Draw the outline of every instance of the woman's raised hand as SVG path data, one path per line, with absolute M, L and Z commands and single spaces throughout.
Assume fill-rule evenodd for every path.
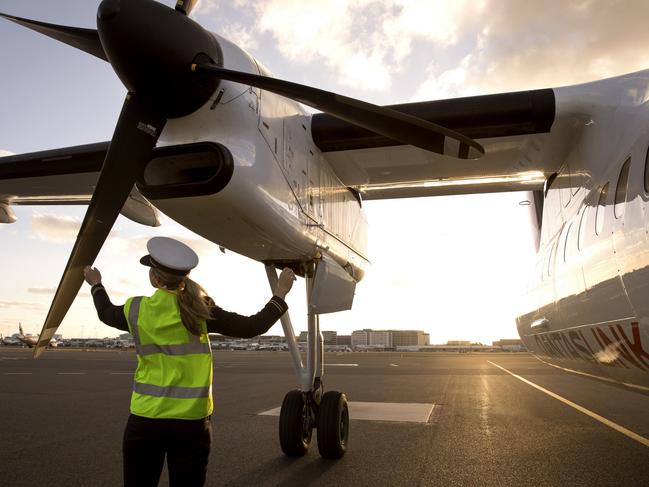
M 296 279 L 294 272 L 289 268 L 284 268 L 280 274 L 277 286 L 275 291 L 275 295 L 283 299 L 284 299 L 287 293 L 292 289 L 293 283 Z
M 86 266 L 84 269 L 84 278 L 87 283 L 92 286 L 102 283 L 101 282 L 102 277 L 98 269 L 89 267 L 91 266 Z

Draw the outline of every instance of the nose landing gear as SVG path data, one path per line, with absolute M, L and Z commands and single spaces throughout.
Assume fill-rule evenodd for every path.
M 303 365 L 288 312 L 280 317 L 293 363 L 301 388 L 290 391 L 286 394 L 280 410 L 279 427 L 280 446 L 285 455 L 298 457 L 305 455 L 311 442 L 313 429 L 317 429 L 317 440 L 319 453 L 323 458 L 336 459 L 343 457 L 347 449 L 349 436 L 349 414 L 347 400 L 344 392 L 330 391 L 323 393 L 322 377 L 324 373 L 324 350 L 323 337 L 320 331 L 318 315 L 313 312 L 310 301 L 313 278 L 306 274 L 308 311 L 307 365 Z M 278 277 L 273 265 L 265 266 L 270 286 L 274 291 Z

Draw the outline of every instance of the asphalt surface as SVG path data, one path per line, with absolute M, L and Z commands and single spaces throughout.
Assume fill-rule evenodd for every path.
M 287 352 L 215 352 L 215 413 L 213 417 L 214 440 L 207 485 L 249 486 L 264 485 L 350 485 L 387 486 L 410 485 L 464 486 L 638 486 L 649 485 L 649 448 L 495 367 L 489 360 L 552 392 L 649 439 L 649 396 L 604 382 L 558 370 L 524 354 L 351 353 L 326 355 L 326 363 L 358 363 L 355 367 L 329 367 L 324 379 L 326 390 L 343 390 L 350 401 L 435 403 L 428 424 L 352 421 L 349 450 L 344 458 L 335 462 L 319 458 L 315 438 L 306 457 L 294 459 L 284 457 L 278 445 L 278 418 L 257 414 L 280 405 L 284 394 L 296 385 Z M 127 418 L 135 352 L 53 350 L 32 361 L 30 351 L 0 347 L 0 486 L 113 486 L 121 484 L 121 436 Z M 159 485 L 168 485 L 165 471 Z

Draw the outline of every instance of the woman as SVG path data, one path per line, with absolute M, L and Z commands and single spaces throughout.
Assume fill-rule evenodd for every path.
M 202 486 L 205 481 L 211 441 L 212 387 L 212 361 L 208 332 L 236 337 L 249 338 L 265 333 L 288 309 L 284 299 L 295 279 L 294 273 L 286 267 L 282 272 L 274 295 L 260 312 L 248 318 L 217 307 L 203 288 L 188 277 L 189 273 L 198 263 L 198 256 L 184 243 L 165 237 L 153 237 L 147 244 L 148 254 L 139 261 L 149 268 L 150 283 L 157 289 L 153 296 L 129 298 L 121 307 L 112 304 L 101 282 L 101 272 L 88 266 L 84 270 L 84 278 L 92 287 L 91 292 L 100 320 L 108 325 L 132 333 L 138 360 L 128 420 L 123 439 L 124 481 L 125 486 L 154 486 L 158 484 L 166 455 L 171 486 Z

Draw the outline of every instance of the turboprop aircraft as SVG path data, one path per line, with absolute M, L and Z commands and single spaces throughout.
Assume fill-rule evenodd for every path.
M 61 322 L 83 283 L 82 268 L 94 261 L 119 213 L 144 225 L 157 225 L 159 210 L 206 239 L 264 264 L 271 289 L 277 284 L 277 267 L 289 266 L 306 279 L 309 335 L 305 365 L 302 361 L 288 313 L 281 320 L 300 388 L 286 394 L 280 413 L 280 444 L 287 455 L 304 455 L 314 427 L 318 429 L 318 448 L 325 458 L 341 458 L 347 447 L 349 420 L 345 395 L 323 387 L 323 339 L 319 327 L 319 314 L 350 309 L 356 287 L 369 264 L 366 254 L 367 223 L 362 208 L 362 200 L 507 191 L 528 191 L 538 244 L 538 261 L 518 318 L 518 331 L 529 349 L 553 365 L 643 388 L 649 387 L 647 343 L 649 312 L 643 293 L 649 281 L 648 190 L 647 165 L 649 71 L 576 86 L 380 107 L 272 77 L 266 68 L 242 49 L 215 33 L 208 32 L 188 17 L 195 2 L 178 1 L 175 10 L 150 0 L 104 0 L 97 11 L 97 30 L 55 25 L 1 14 L 5 18 L 109 62 L 128 91 L 111 141 L 0 158 L 0 220 L 7 224 L 15 220 L 11 205 L 90 203 L 34 352 L 39 356 Z M 322 111 L 312 115 L 302 105 Z

